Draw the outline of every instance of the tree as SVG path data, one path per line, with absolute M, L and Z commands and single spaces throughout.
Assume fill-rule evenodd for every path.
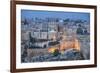
M 64 25 L 65 25 L 69 24 L 67 23 L 71 21 L 70 20 L 69 17 L 68 19 L 62 20 L 64 21 Z
M 84 31 L 84 34 L 87 34 L 85 35 L 89 34 L 86 28 Z
M 54 56 L 58 56 L 60 53 L 58 49 L 55 49 L 53 53 Z
M 84 33 L 82 28 L 79 27 L 79 29 L 78 27 L 76 33 L 82 35 L 84 34 L 82 33 Z
M 68 19 L 65 19 L 64 22 L 69 22 L 70 21 L 69 17 Z

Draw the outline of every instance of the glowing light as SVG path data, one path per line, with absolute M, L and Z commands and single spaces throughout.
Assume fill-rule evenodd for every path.
M 80 51 L 80 44 L 77 38 L 75 38 L 75 36 L 70 38 L 68 37 L 66 36 L 68 35 L 62 35 L 63 38 L 62 39 L 60 42 L 59 46 L 57 47 L 54 46 L 54 47 L 48 49 L 48 52 L 52 53 L 57 49 L 62 53 L 66 50 L 71 49 L 75 49 L 79 51 Z M 53 39 L 54 40 L 56 40 L 56 36 L 54 34 Z
M 50 53 L 54 53 L 54 51 L 58 48 L 51 47 L 53 48 L 49 48 L 48 51 Z

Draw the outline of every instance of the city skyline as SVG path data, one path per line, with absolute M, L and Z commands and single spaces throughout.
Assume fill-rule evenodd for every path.
M 34 10 L 21 10 L 21 18 L 24 19 L 29 19 L 33 18 L 38 17 L 43 19 L 48 17 L 53 18 L 59 18 L 64 19 L 68 19 L 79 20 L 77 19 L 81 20 L 85 20 L 83 21 L 87 20 L 85 21 L 90 22 L 90 13 L 74 12 L 70 12 L 56 11 L 48 11 Z

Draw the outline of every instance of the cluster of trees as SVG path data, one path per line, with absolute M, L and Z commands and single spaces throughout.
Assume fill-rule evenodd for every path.
M 76 33 L 82 35 L 88 35 L 89 33 L 86 28 L 82 28 L 82 26 L 80 24 L 79 27 L 77 29 Z

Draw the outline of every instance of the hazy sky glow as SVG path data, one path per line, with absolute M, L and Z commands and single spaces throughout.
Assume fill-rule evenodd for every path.
M 64 19 L 69 18 L 73 20 L 81 19 L 82 20 L 88 20 L 86 21 L 90 22 L 90 13 L 74 12 L 66 12 L 58 11 L 60 12 L 56 11 L 46 11 L 32 10 L 21 10 L 21 17 L 22 19 L 29 18 L 30 19 L 36 17 L 41 18 L 45 19 L 44 18 L 50 17 L 54 18 L 52 17 L 57 18 L 59 18 Z

